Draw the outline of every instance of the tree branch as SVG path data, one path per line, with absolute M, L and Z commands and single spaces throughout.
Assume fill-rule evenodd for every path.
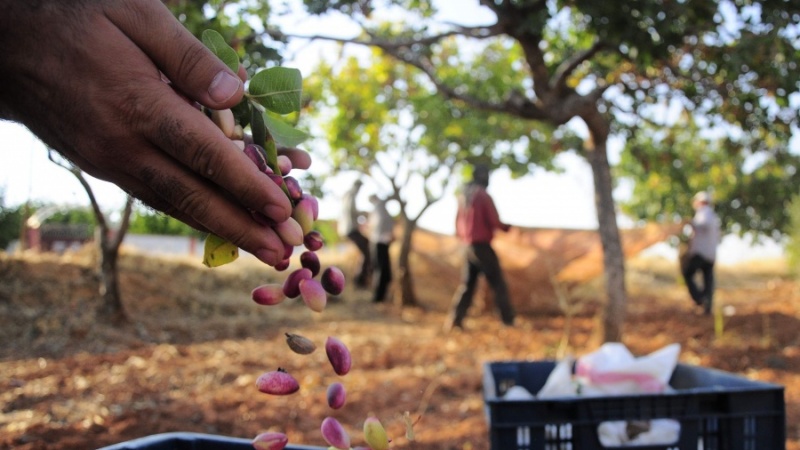
M 582 52 L 577 53 L 572 57 L 562 62 L 557 69 L 555 73 L 553 87 L 556 92 L 563 92 L 563 90 L 566 86 L 566 80 L 582 63 L 590 59 L 602 49 L 606 47 L 605 43 L 598 40 L 592 46 L 592 47 Z
M 420 39 L 390 42 L 379 38 L 367 33 L 370 39 L 366 40 L 358 38 L 342 38 L 320 35 L 289 35 L 273 30 L 266 32 L 275 38 L 279 37 L 284 38 L 288 37 L 315 40 L 323 40 L 345 44 L 352 44 L 379 48 L 392 57 L 421 70 L 435 86 L 439 92 L 447 98 L 459 100 L 473 107 L 481 110 L 513 114 L 525 119 L 542 120 L 547 120 L 548 116 L 535 104 L 528 98 L 518 95 L 511 95 L 504 101 L 499 103 L 482 100 L 447 84 L 437 76 L 433 64 L 423 56 L 414 51 L 413 47 L 418 45 L 427 46 L 449 36 L 459 35 L 480 38 L 484 38 L 501 34 L 500 25 L 489 27 L 463 27 L 462 30 L 473 30 L 473 34 L 467 35 L 454 30 Z M 478 30 L 484 30 L 484 35 Z
M 448 99 L 460 100 L 470 106 L 481 110 L 513 114 L 522 118 L 538 120 L 545 120 L 549 117 L 536 105 L 527 98 L 521 95 L 511 95 L 505 101 L 497 103 L 480 99 L 446 84 L 436 75 L 434 66 L 427 59 L 420 56 L 407 55 L 392 49 L 382 48 L 386 53 L 395 58 L 421 70 L 435 86 L 440 93 Z
M 122 215 L 122 219 L 117 231 L 115 239 L 109 244 L 117 251 L 122 243 L 129 227 L 130 223 L 130 219 L 132 212 L 134 202 L 134 198 L 127 194 L 126 201 Z
M 103 231 L 107 230 L 107 223 L 104 215 L 101 210 L 91 187 L 83 175 L 82 171 L 76 166 L 67 160 L 55 157 L 56 154 L 61 155 L 54 149 L 48 147 L 48 159 L 55 164 L 67 170 L 75 176 L 83 187 L 89 198 L 91 206 L 98 224 Z
M 308 35 L 286 34 L 278 30 L 272 29 L 266 30 L 266 34 L 275 40 L 284 40 L 291 38 L 311 40 L 322 40 L 336 42 L 344 44 L 352 44 L 378 47 L 384 49 L 395 49 L 410 48 L 416 46 L 430 46 L 450 37 L 461 36 L 479 39 L 484 39 L 500 35 L 502 31 L 497 25 L 468 27 L 451 24 L 449 25 L 454 28 L 448 31 L 424 37 L 409 39 L 398 38 L 386 39 L 381 38 L 368 30 L 362 24 L 362 30 L 370 38 L 366 40 L 359 38 L 341 38 L 324 35 Z

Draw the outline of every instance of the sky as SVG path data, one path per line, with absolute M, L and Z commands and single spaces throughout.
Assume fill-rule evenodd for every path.
M 584 159 L 570 153 L 558 156 L 557 163 L 565 170 L 560 175 L 541 171 L 519 179 L 511 179 L 507 170 L 500 169 L 492 173 L 489 191 L 495 201 L 502 220 L 513 225 L 528 227 L 576 228 L 595 229 L 597 225 L 591 169 Z M 6 205 L 18 205 L 30 200 L 44 201 L 68 205 L 88 205 L 87 195 L 74 176 L 48 160 L 46 147 L 23 126 L 0 120 L 0 152 L 2 159 L 0 166 L 0 190 L 4 191 Z M 356 32 L 350 23 L 329 19 L 284 17 L 281 24 L 286 32 L 297 34 L 315 34 L 324 32 L 345 37 Z M 420 218 L 419 226 L 440 233 L 453 234 L 456 205 L 455 199 L 450 191 Z M 492 15 L 486 10 L 472 3 L 459 0 L 439 0 L 441 18 L 469 25 L 484 23 L 492 20 Z M 305 78 L 320 56 L 338 53 L 330 50 L 332 44 L 317 43 L 298 43 L 291 47 L 284 66 L 298 68 Z M 344 174 L 331 180 L 326 189 L 332 194 L 320 200 L 320 218 L 336 219 L 341 209 L 339 200 L 355 179 L 356 174 Z M 109 211 L 120 211 L 124 203 L 124 195 L 117 187 L 90 177 L 90 182 L 102 207 Z M 358 199 L 359 205 L 365 209 L 369 208 L 368 195 L 381 191 L 380 186 L 367 181 Z M 622 143 L 612 140 L 609 144 L 609 157 L 612 163 L 616 162 Z M 743 252 L 751 251 L 739 243 L 733 251 L 733 257 L 741 259 Z M 410 212 L 414 215 L 419 208 L 413 197 L 408 199 Z M 327 170 L 323 160 L 312 165 L 311 171 Z M 770 255 L 781 253 L 773 245 L 760 251 Z M 631 226 L 630 221 L 620 217 L 620 227 Z M 617 198 L 626 194 L 623 188 L 614 192 Z M 668 248 L 663 248 L 667 255 L 672 251 Z M 390 212 L 397 212 L 390 203 Z M 576 129 L 580 132 L 581 125 L 576 123 Z

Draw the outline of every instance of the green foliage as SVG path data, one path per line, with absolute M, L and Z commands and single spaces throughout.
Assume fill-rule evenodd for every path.
M 68 225 L 73 224 L 90 224 L 93 228 L 96 224 L 96 219 L 93 211 L 89 208 L 72 208 L 53 213 L 46 219 L 47 223 Z
M 18 239 L 24 217 L 25 209 L 24 205 L 20 205 L 15 207 L 6 206 L 4 192 L 0 189 L 0 250 L 6 249 L 12 241 Z
M 715 208 L 726 229 L 743 234 L 747 232 L 776 237 L 789 232 L 790 220 L 787 207 L 789 198 L 800 191 L 800 174 L 796 169 L 800 164 L 800 156 L 792 154 L 784 148 L 761 149 L 763 142 L 755 143 L 741 139 L 704 137 L 698 125 L 687 116 L 673 126 L 644 126 L 637 129 L 629 138 L 619 164 L 616 168 L 616 175 L 636 180 L 631 199 L 621 204 L 621 210 L 637 219 L 668 221 L 692 216 L 691 198 L 697 191 L 707 190 L 713 193 Z
M 306 90 L 315 100 L 310 102 L 309 111 L 322 125 L 331 148 L 330 159 L 336 170 L 355 170 L 367 173 L 382 156 L 398 151 L 416 161 L 412 169 L 425 177 L 442 167 L 452 167 L 464 163 L 486 163 L 493 167 L 506 166 L 516 174 L 527 173 L 532 165 L 551 167 L 557 140 L 553 140 L 553 128 L 545 124 L 535 124 L 510 115 L 497 114 L 472 108 L 460 101 L 446 99 L 429 86 L 420 72 L 404 65 L 395 64 L 394 59 L 375 51 L 367 62 L 352 57 L 340 63 L 337 70 L 322 62 L 307 81 Z M 491 79 L 488 69 L 484 80 L 467 80 L 487 86 L 494 84 L 499 90 L 504 81 Z M 457 67 L 455 73 L 468 73 L 470 69 Z
M 509 166 L 517 176 L 538 165 L 552 170 L 552 154 L 581 147 L 579 139 L 562 124 L 599 110 L 611 120 L 611 132 L 628 139 L 617 174 L 635 182 L 634 198 L 622 208 L 636 218 L 666 220 L 691 214 L 688 198 L 698 189 L 714 189 L 718 210 L 729 229 L 767 234 L 788 232 L 787 200 L 797 189 L 797 156 L 788 151 L 787 142 L 800 121 L 800 112 L 790 97 L 798 94 L 800 50 L 795 37 L 800 4 L 783 1 L 734 1 L 698 0 L 688 7 L 682 2 L 651 0 L 618 3 L 589 0 L 498 0 L 484 4 L 498 16 L 498 26 L 470 36 L 465 29 L 447 37 L 415 44 L 444 29 L 428 20 L 435 9 L 426 1 L 392 0 L 381 3 L 357 0 L 304 0 L 307 10 L 314 15 L 334 11 L 370 18 L 374 7 L 403 7 L 421 20 L 371 24 L 368 33 L 394 45 L 392 55 L 399 60 L 421 62 L 449 91 L 475 99 L 471 107 L 450 94 L 441 97 L 408 66 L 395 63 L 376 51 L 369 68 L 348 60 L 337 72 L 321 66 L 320 78 L 337 79 L 337 89 L 318 81 L 315 108 L 338 108 L 326 132 L 335 149 L 331 159 L 337 169 L 367 170 L 392 139 L 391 127 L 404 127 L 403 116 L 409 113 L 417 131 L 414 145 L 432 164 L 451 165 L 458 161 L 477 161 Z M 663 118 L 667 105 L 685 112 L 677 126 Z M 702 138 L 699 130 L 708 126 L 724 131 L 724 137 Z M 615 93 L 593 102 L 585 97 L 593 88 Z M 494 113 L 475 112 L 477 102 Z M 571 63 L 584 53 L 588 56 L 575 65 Z M 539 116 L 529 111 L 541 108 Z
M 235 51 L 227 45 L 222 35 L 212 30 L 206 30 L 201 34 L 202 41 L 206 47 L 212 50 L 218 58 L 224 62 L 232 71 L 237 72 L 239 68 L 239 58 Z
M 219 0 L 169 0 L 164 3 L 189 31 L 202 40 L 204 31 L 213 30 L 220 34 L 223 42 L 235 52 L 242 65 L 251 77 L 260 68 L 269 67 L 279 64 L 281 60 L 279 50 L 284 44 L 278 40 L 264 35 L 263 30 L 269 29 L 267 21 L 272 12 L 269 0 L 249 0 L 245 2 L 230 2 Z M 230 62 L 223 58 L 226 63 Z
M 264 112 L 261 117 L 265 126 L 269 130 L 272 137 L 277 144 L 288 147 L 295 147 L 308 139 L 308 134 L 290 125 L 274 114 L 269 112 Z
M 615 44 L 626 44 L 619 49 L 624 56 L 643 66 L 668 58 L 675 49 L 682 46 L 687 35 L 716 29 L 715 16 L 719 4 L 718 0 L 694 0 L 689 8 L 686 3 L 661 0 L 626 2 L 599 2 L 591 0 L 568 0 L 557 2 L 563 7 L 570 7 L 575 9 L 586 29 L 603 41 Z
M 370 0 L 302 0 L 309 14 L 322 15 L 335 10 L 347 15 L 357 15 L 370 16 L 373 10 L 373 2 Z M 430 0 L 389 0 L 388 4 L 394 5 L 406 10 L 411 10 L 418 11 L 426 17 L 430 16 L 435 12 L 435 8 Z
M 314 222 L 314 229 L 318 231 L 322 235 L 323 241 L 329 248 L 339 243 L 342 239 L 339 235 L 335 220 L 327 220 L 321 219 Z
M 200 237 L 204 234 L 178 220 L 167 215 L 153 210 L 141 208 L 137 208 L 132 212 L 128 232 L 132 234 L 151 234 L 162 235 L 191 236 Z
M 795 275 L 800 276 L 800 193 L 793 196 L 789 205 L 789 214 L 791 223 L 788 235 L 789 239 L 786 248 L 789 266 Z
M 289 114 L 300 110 L 300 104 L 302 89 L 302 77 L 299 70 L 289 68 L 276 67 L 266 69 L 255 74 L 250 81 L 248 86 L 249 98 L 254 101 L 259 103 L 269 110 L 279 114 Z

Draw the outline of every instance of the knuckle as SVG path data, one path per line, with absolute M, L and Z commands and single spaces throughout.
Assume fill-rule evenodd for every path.
M 231 233 L 227 237 L 227 239 L 236 246 L 240 248 L 247 248 L 247 234 L 245 230 L 237 230 Z
M 236 195 L 243 204 L 254 205 L 262 204 L 264 196 L 265 196 L 263 192 L 256 188 L 255 184 L 247 183 L 238 183 L 237 188 Z
M 207 196 L 195 191 L 187 190 L 182 190 L 175 200 L 174 204 L 177 210 L 182 211 L 192 217 L 199 218 L 205 217 L 211 212 L 210 200 Z
M 194 171 L 204 177 L 212 179 L 216 178 L 216 175 L 225 171 L 224 160 L 221 156 L 218 150 L 211 141 L 199 141 L 189 151 L 189 165 Z
M 152 105 L 147 102 L 142 100 L 143 96 L 147 98 L 152 98 L 152 95 L 145 95 L 140 91 L 119 88 L 112 94 L 113 98 L 119 99 L 113 105 L 116 112 L 117 122 L 123 124 L 127 127 L 134 130 L 140 130 L 146 128 L 147 123 L 153 118 Z
M 198 69 L 202 68 L 202 64 L 206 58 L 206 49 L 202 46 L 198 44 L 192 44 L 186 48 L 184 52 L 181 53 L 180 58 L 177 62 L 177 68 L 176 73 L 179 80 L 176 81 L 187 81 Z
M 209 136 L 200 136 L 197 132 L 192 130 L 176 118 L 166 118 L 158 123 L 157 138 L 173 157 L 187 165 L 193 171 L 204 178 L 215 179 L 217 175 L 224 172 L 225 160 L 222 149 L 218 148 L 217 141 Z
M 149 190 L 138 189 L 134 192 L 129 192 L 149 206 L 155 209 L 185 222 L 191 220 L 193 226 L 203 221 L 197 219 L 207 216 L 211 208 L 211 200 L 200 192 L 190 189 L 178 179 L 164 175 L 153 167 L 143 167 L 139 173 L 139 178 L 145 186 L 149 186 Z
M 167 115 L 158 122 L 156 135 L 156 139 L 163 144 L 166 148 L 173 150 L 181 149 L 182 147 L 181 143 L 186 139 L 186 134 L 185 127 L 179 119 L 175 117 Z

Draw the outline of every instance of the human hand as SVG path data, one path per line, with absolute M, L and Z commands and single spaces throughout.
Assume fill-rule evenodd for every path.
M 0 0 L 0 47 L 4 56 L 0 60 L 0 117 L 20 122 L 90 175 L 113 183 L 149 206 L 170 215 L 202 231 L 212 232 L 273 266 L 281 260 L 285 246 L 271 227 L 256 223 L 249 211 L 258 211 L 279 223 L 291 215 L 291 204 L 281 189 L 260 171 L 205 115 L 191 104 L 195 101 L 211 109 L 226 109 L 238 104 L 244 93 L 242 80 L 187 31 L 159 0 L 90 0 L 81 2 Z M 305 152 L 294 150 L 288 152 L 295 168 L 306 169 L 311 161 Z

